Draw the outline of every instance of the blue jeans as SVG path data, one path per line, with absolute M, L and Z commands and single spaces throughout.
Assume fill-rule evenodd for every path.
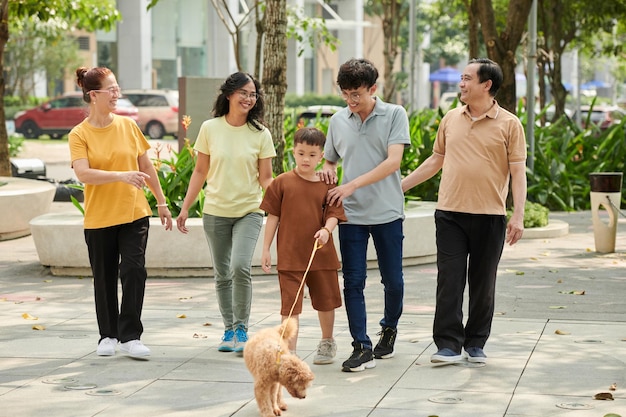
M 344 299 L 349 325 L 350 332 L 354 341 L 361 344 L 365 348 L 372 349 L 372 343 L 367 333 L 367 318 L 364 291 L 367 272 L 367 247 L 370 234 L 376 250 L 381 280 L 384 287 L 384 315 L 380 322 L 380 326 L 396 328 L 403 309 L 403 303 L 404 285 L 402 267 L 403 239 L 403 220 L 399 219 L 390 223 L 378 225 L 362 225 L 340 224 L 339 229 L 340 248 L 342 257 L 342 269 L 344 281 Z
M 206 214 L 203 215 L 203 225 L 205 233 L 211 252 L 213 261 L 217 299 L 224 325 L 226 330 L 233 330 L 242 325 L 247 332 L 251 306 L 252 292 L 251 267 L 252 259 L 262 225 L 263 217 L 261 213 L 250 213 L 242 217 L 236 218 L 219 217 Z

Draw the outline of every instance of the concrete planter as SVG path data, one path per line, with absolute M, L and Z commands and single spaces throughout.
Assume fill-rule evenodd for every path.
M 146 257 L 146 265 L 150 276 L 212 276 L 212 261 L 202 226 L 202 220 L 197 218 L 188 219 L 187 224 L 190 231 L 186 236 L 176 230 L 165 231 L 158 218 L 151 218 L 151 222 Z M 64 213 L 51 213 L 36 217 L 30 223 L 31 231 L 40 262 L 51 269 L 52 274 L 69 276 L 91 275 L 86 245 L 84 240 L 82 215 L 76 210 Z M 411 265 L 435 262 L 435 231 L 433 215 L 435 203 L 425 202 L 410 205 L 406 212 L 404 250 L 405 265 Z M 262 238 L 264 234 L 263 226 L 253 259 L 254 273 L 261 273 Z M 374 245 L 370 242 L 367 257 L 370 267 L 377 267 Z M 334 238 L 338 242 L 338 233 L 335 229 Z M 274 246 L 272 257 L 276 259 Z
M 29 223 L 32 219 L 49 211 L 51 205 L 55 195 L 56 187 L 45 181 L 36 180 L 12 177 L 0 177 L 0 190 L 0 240 L 6 240 L 13 239 L 29 235 L 30 231 Z

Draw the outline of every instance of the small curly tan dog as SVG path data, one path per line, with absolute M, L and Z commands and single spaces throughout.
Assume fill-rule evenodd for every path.
M 306 389 L 315 377 L 308 365 L 295 355 L 289 352 L 286 341 L 296 334 L 296 322 L 292 319 L 288 319 L 278 326 L 262 330 L 250 337 L 244 349 L 244 358 L 246 365 L 254 379 L 254 387 L 255 397 L 262 417 L 280 416 L 282 411 L 286 410 L 287 406 L 282 399 L 282 385 L 295 398 L 303 399 L 306 395 Z M 283 335 L 283 325 L 286 327 Z

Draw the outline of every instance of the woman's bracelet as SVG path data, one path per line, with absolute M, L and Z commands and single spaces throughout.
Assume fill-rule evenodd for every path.
M 162 203 L 164 204 L 156 204 L 157 209 L 159 207 L 168 207 L 168 204 L 166 203 Z
M 319 230 L 323 230 L 327 231 L 327 232 L 329 236 L 332 234 L 330 230 L 328 228 L 324 227 L 323 227 Z

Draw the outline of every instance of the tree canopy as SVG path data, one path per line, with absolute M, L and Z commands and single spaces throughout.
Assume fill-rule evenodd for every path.
M 47 0 L 43 2 L 39 0 L 0 0 L 0 97 L 4 96 L 5 88 L 4 67 L 4 58 L 5 48 L 10 35 L 9 30 L 9 21 L 35 16 L 43 23 L 54 19 L 65 22 L 70 30 L 75 28 L 93 31 L 98 29 L 107 30 L 112 29 L 114 24 L 122 18 L 115 6 L 115 0 Z M 3 100 L 0 100 L 0 176 L 10 176 L 11 174 L 4 104 Z

